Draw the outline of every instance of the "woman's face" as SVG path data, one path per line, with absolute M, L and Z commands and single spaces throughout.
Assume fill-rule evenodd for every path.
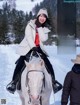
M 41 14 L 38 19 L 40 20 L 38 21 L 42 24 L 45 23 L 46 19 L 47 18 L 43 15 L 45 14 Z

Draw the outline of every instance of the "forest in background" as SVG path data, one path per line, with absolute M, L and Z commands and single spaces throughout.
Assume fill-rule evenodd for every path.
M 51 23 L 51 27 L 49 25 L 50 30 L 51 29 L 51 34 L 50 32 L 49 38 L 45 44 L 52 44 L 54 40 L 57 40 L 57 37 L 56 38 L 55 35 L 57 36 L 58 33 L 57 32 L 57 0 L 42 0 L 44 1 L 39 4 L 35 5 L 32 11 L 31 10 L 29 14 L 26 12 L 25 14 L 24 11 L 21 11 L 14 9 L 11 10 L 9 5 L 6 3 L 4 4 L 2 9 L 0 9 L 0 44 L 7 44 L 16 43 L 20 43 L 24 36 L 25 28 L 27 24 L 27 23 L 30 19 L 34 19 L 36 16 L 37 12 L 38 12 L 40 8 L 47 8 L 49 14 L 49 18 L 51 22 L 50 25 Z M 80 15 L 78 15 L 80 11 L 79 11 L 80 9 L 78 4 L 77 8 L 77 12 L 78 10 L 76 17 L 77 15 L 77 21 L 76 21 L 78 33 L 78 38 L 79 36 L 80 30 L 79 26 L 80 28 Z M 34 0 L 30 0 L 33 2 L 34 2 Z M 34 13 L 35 15 L 33 15 Z
M 9 5 L 6 3 L 4 4 L 2 9 L 0 9 L 0 43 L 3 44 L 18 43 L 23 39 L 26 25 L 27 25 L 27 22 L 31 19 L 35 18 L 37 13 L 40 8 L 44 8 L 44 7 L 48 9 L 49 13 L 50 19 L 52 19 L 53 22 L 53 15 L 55 12 L 55 10 L 51 8 L 53 8 L 53 5 L 56 10 L 55 4 L 54 6 L 55 2 L 55 0 L 49 0 L 52 1 L 48 3 L 47 4 L 48 0 L 44 0 L 42 3 L 41 2 L 39 6 L 38 4 L 36 5 L 35 6 L 32 11 L 31 10 L 29 14 L 28 15 L 27 11 L 25 15 L 24 11 L 21 11 L 14 9 L 11 10 Z M 52 30 L 54 30 L 54 23 L 51 22 L 52 26 L 52 29 L 51 29 L 54 33 L 56 32 Z M 33 17 L 33 13 L 35 14 Z

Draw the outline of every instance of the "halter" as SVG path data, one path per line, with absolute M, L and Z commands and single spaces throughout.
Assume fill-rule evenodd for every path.
M 41 94 L 43 90 L 43 86 L 45 89 L 45 75 L 43 71 L 31 70 L 27 72 L 27 76 L 26 77 L 28 89 L 29 99 L 28 103 L 29 105 L 31 103 L 31 99 L 30 94 L 31 96 L 30 92 L 30 88 L 28 82 L 28 74 L 31 72 L 41 72 L 42 73 L 44 77 L 43 78 L 43 82 L 41 91 L 40 95 Z M 43 97 L 39 96 L 38 100 L 40 103 L 40 105 L 42 105 L 42 98 Z

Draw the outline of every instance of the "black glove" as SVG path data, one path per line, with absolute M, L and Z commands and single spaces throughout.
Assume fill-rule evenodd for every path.
M 38 48 L 34 47 L 33 46 L 32 51 L 36 51 L 37 49 Z
M 38 52 L 38 47 L 33 47 L 31 50 L 35 52 Z
M 43 52 L 40 47 L 41 46 L 36 46 L 38 47 L 33 47 L 32 50 L 33 51 L 43 54 Z
M 37 48 L 39 47 L 34 47 L 31 49 L 33 52 L 33 56 L 38 57 L 39 57 L 37 53 L 39 49 Z
M 41 27 L 42 24 L 40 23 L 38 19 L 37 19 L 35 23 L 37 27 L 37 28 Z
M 42 50 L 40 47 L 40 46 L 36 47 L 33 47 L 31 50 L 35 52 L 37 52 L 41 54 L 42 58 L 47 57 L 47 56 Z

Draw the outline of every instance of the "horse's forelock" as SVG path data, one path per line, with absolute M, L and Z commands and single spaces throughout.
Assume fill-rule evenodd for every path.
M 28 68 L 29 69 L 33 68 L 34 69 L 39 69 L 37 68 L 42 69 L 43 69 L 44 65 L 44 61 L 40 58 L 33 57 L 29 62 L 25 62 L 25 63 Z

